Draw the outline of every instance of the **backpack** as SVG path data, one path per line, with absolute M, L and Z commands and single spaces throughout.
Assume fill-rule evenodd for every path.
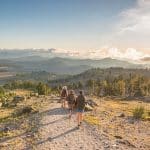
M 64 88 L 61 93 L 61 97 L 66 97 L 67 96 L 67 92 Z
M 83 95 L 79 95 L 77 98 L 77 108 L 80 109 L 84 109 L 85 105 L 85 97 Z
M 75 104 L 76 99 L 74 94 L 69 94 L 67 98 L 68 103 L 71 104 Z

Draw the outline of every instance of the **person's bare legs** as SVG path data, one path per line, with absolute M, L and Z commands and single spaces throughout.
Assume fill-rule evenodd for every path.
M 80 114 L 81 113 L 77 112 L 77 119 L 78 127 L 80 124 Z
M 77 114 L 77 118 L 78 128 L 79 128 L 82 122 L 83 117 L 81 112 L 78 112 Z
M 61 107 L 63 108 L 64 107 L 63 104 L 63 98 L 61 101 Z
M 81 117 L 80 122 L 84 121 L 83 120 L 83 113 L 81 113 Z
M 66 108 L 66 100 L 64 98 L 64 108 Z
M 62 99 L 62 105 L 61 103 L 62 107 L 62 108 L 66 108 L 65 99 Z
M 80 124 L 81 126 L 82 118 L 82 113 L 80 113 Z
M 71 107 L 70 105 L 69 107 L 69 119 L 71 119 L 72 112 Z
M 70 118 L 71 118 L 73 111 L 73 106 L 71 104 L 70 113 Z

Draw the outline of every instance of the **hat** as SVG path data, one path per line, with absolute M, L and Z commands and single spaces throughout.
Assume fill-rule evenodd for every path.
M 63 88 L 61 89 L 67 90 L 67 86 L 63 86 Z

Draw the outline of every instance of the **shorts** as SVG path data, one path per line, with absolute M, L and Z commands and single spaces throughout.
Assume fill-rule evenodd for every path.
M 84 112 L 84 109 L 77 109 L 77 112 L 82 113 Z

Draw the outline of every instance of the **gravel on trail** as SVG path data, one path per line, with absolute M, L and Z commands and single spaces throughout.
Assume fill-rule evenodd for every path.
M 41 150 L 92 150 L 113 150 L 120 149 L 118 150 L 129 149 L 125 147 L 126 146 L 121 147 L 115 143 L 112 143 L 112 142 L 107 135 L 101 132 L 95 127 L 91 126 L 85 122 L 84 121 L 80 129 L 77 128 L 76 115 L 75 113 L 73 114 L 71 119 L 69 119 L 69 114 L 67 109 L 65 109 L 61 108 L 59 103 L 53 103 L 43 116 L 41 122 L 39 130 L 40 138 L 37 142 L 36 147 L 36 149 Z M 131 146 L 130 149 L 132 149 Z

